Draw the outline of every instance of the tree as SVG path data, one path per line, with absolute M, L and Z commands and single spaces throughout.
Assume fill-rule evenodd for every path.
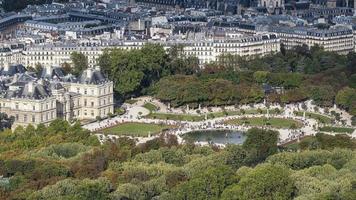
M 220 199 L 220 196 L 226 187 L 233 183 L 233 171 L 228 167 L 224 166 L 220 166 L 215 168 L 209 168 L 198 175 L 194 178 L 186 182 L 179 185 L 173 193 L 174 195 L 174 199 L 180 200 L 189 199 L 195 199 L 200 200 L 207 199 L 216 200 Z
M 246 162 L 245 164 L 247 158 L 248 152 L 239 145 L 227 145 L 225 151 L 226 149 L 226 164 L 230 166 L 234 169 L 236 170 L 240 168 L 242 166 L 246 164 Z
M 277 153 L 278 149 L 277 145 L 279 133 L 277 131 L 261 129 L 253 128 L 248 130 L 246 134 L 247 138 L 243 144 L 243 148 L 247 151 L 248 151 L 247 159 L 247 163 L 252 164 L 256 164 L 263 161 L 269 156 L 274 154 Z
M 100 178 L 96 180 L 83 179 L 85 180 L 79 180 L 67 179 L 60 181 L 53 185 L 47 187 L 32 194 L 27 198 L 31 200 L 40 199 L 55 200 L 60 199 L 64 199 L 87 200 L 102 200 L 109 199 L 109 194 L 112 189 L 112 187 L 109 181 L 103 178 Z
M 62 67 L 63 71 L 68 74 L 72 72 L 72 69 L 69 63 L 65 62 L 64 62 L 61 67 Z
M 268 74 L 268 72 L 266 71 L 258 71 L 254 72 L 253 76 L 255 81 L 260 84 L 265 83 L 267 82 Z
M 71 55 L 71 59 L 74 66 L 73 67 L 72 72 L 74 75 L 78 75 L 83 71 L 88 68 L 88 59 L 84 54 L 76 52 L 73 52 Z
M 343 108 L 349 111 L 352 115 L 356 115 L 356 90 L 352 88 L 346 87 L 345 87 L 337 93 L 336 98 L 336 103 Z
M 290 173 L 288 169 L 282 166 L 278 165 L 266 164 L 262 164 L 264 165 L 259 165 L 255 168 L 242 175 L 242 176 L 239 182 L 229 187 L 223 192 L 221 200 L 239 200 L 243 199 L 266 200 L 283 199 L 285 200 L 293 198 L 293 182 L 290 177 Z M 237 173 L 239 176 L 240 170 Z

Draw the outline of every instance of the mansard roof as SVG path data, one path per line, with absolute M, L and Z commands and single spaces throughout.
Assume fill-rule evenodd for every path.
M 61 81 L 66 82 L 73 83 L 77 82 L 77 78 L 73 75 L 71 74 L 69 74 L 61 78 Z
M 0 75 L 5 76 L 13 76 L 18 73 L 25 73 L 27 71 L 25 67 L 23 65 L 19 64 L 20 65 L 13 65 L 6 67 L 2 67 L 0 70 Z
M 31 81 L 22 87 L 17 88 L 19 89 L 8 90 L 6 91 L 5 98 L 20 98 L 33 99 L 38 100 L 46 98 L 51 96 L 51 92 L 49 88 L 45 85 L 44 85 L 37 83 Z
M 65 74 L 64 70 L 60 67 L 54 67 L 48 66 L 50 67 L 46 67 L 42 69 L 41 73 L 40 78 L 48 79 L 59 78 L 57 79 L 64 77 L 65 75 Z
M 101 72 L 100 70 L 91 68 L 87 68 L 89 69 L 84 70 L 81 75 L 80 75 L 78 79 L 78 83 L 85 84 L 101 84 L 107 82 L 108 80 Z

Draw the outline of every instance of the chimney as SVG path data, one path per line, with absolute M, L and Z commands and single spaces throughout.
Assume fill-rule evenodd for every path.
M 44 85 L 44 80 L 42 78 L 38 80 L 37 83 L 41 85 Z
M 52 75 L 52 67 L 50 66 L 46 66 L 46 75 Z
M 5 64 L 4 71 L 9 71 L 10 64 L 6 65 Z
M 88 68 L 86 72 L 87 78 L 91 78 L 93 73 L 92 68 Z
M 28 91 L 29 93 L 33 93 L 34 91 L 34 84 L 31 80 L 29 83 L 28 81 Z
M 20 75 L 16 74 L 15 74 L 13 78 L 13 81 L 11 82 L 16 83 L 18 80 L 18 76 Z

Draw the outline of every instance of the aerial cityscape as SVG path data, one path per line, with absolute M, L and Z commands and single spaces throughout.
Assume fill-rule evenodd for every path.
M 356 1 L 334 0 L 25 0 L 0 0 L 0 200 L 290 200 L 356 200 Z

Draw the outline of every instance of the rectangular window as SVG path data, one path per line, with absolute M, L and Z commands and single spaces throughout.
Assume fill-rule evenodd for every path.
M 32 115 L 32 122 L 35 122 L 35 115 Z
M 15 119 L 16 117 L 16 121 L 20 120 L 19 119 L 19 115 L 17 113 Z
M 24 122 L 27 122 L 27 114 L 25 114 L 24 117 Z
M 87 101 L 88 100 L 84 99 L 84 106 L 87 106 Z
M 91 102 L 91 107 L 94 107 L 94 102 Z
M 37 110 L 36 109 L 34 105 L 33 107 L 33 111 Z

